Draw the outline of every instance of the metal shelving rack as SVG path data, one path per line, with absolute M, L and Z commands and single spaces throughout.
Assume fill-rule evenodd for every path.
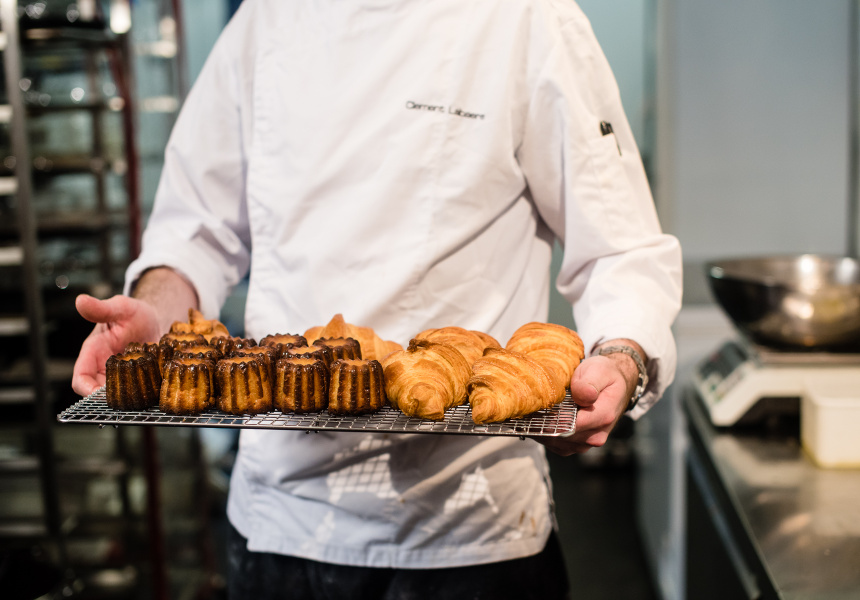
M 0 1 L 0 51 L 3 55 L 4 85 L 0 86 L 0 508 L 7 498 L 34 509 L 5 523 L 0 509 L 0 562 L 5 548 L 39 546 L 57 569 L 56 597 L 168 598 L 172 591 L 182 597 L 207 597 L 217 588 L 206 511 L 206 475 L 198 434 L 158 436 L 153 428 L 70 428 L 57 422 L 55 415 L 78 398 L 69 389 L 75 355 L 90 328 L 74 311 L 74 297 L 81 291 L 103 298 L 120 291 L 125 264 L 139 253 L 141 222 L 149 208 L 145 186 L 158 177 L 142 178 L 140 172 L 158 174 L 167 137 L 188 87 L 183 57 L 181 0 L 80 0 L 75 4 L 53 3 L 68 11 L 88 5 L 100 19 L 98 28 L 92 23 L 46 23 L 28 10 L 42 10 L 53 2 Z M 78 78 L 82 92 L 60 94 L 46 102 L 38 80 L 42 68 L 59 70 Z M 183 497 L 162 488 L 162 480 L 178 479 L 194 487 L 195 512 L 174 504 Z M 85 197 L 84 207 L 59 203 L 46 211 L 43 192 L 61 181 L 67 196 Z M 87 124 L 54 139 L 55 124 L 71 117 Z M 102 505 L 89 506 L 98 487 L 112 486 Z M 63 244 L 87 246 L 83 259 L 65 250 Z M 162 474 L 160 456 L 170 454 L 172 462 Z M 46 259 L 46 251 L 57 241 L 61 251 Z M 93 543 L 107 540 L 111 547 L 94 549 Z M 132 80 L 133 72 L 147 73 L 138 83 Z M 168 570 L 167 560 L 183 554 Z M 84 565 L 80 557 L 97 557 Z M 80 181 L 89 182 L 82 195 Z
M 123 568 L 106 571 L 104 565 L 79 565 L 68 549 L 94 533 L 92 518 L 69 492 L 105 476 L 119 482 L 122 509 L 110 534 L 133 544 L 127 484 L 131 467 L 123 434 L 118 432 L 109 439 L 107 451 L 99 456 L 59 455 L 56 434 L 56 407 L 71 399 L 70 381 L 73 358 L 57 351 L 55 339 L 69 337 L 68 344 L 80 344 L 83 337 L 66 326 L 74 314 L 74 292 L 83 291 L 103 297 L 118 290 L 121 272 L 132 251 L 140 212 L 127 40 L 104 27 L 86 23 L 43 24 L 28 18 L 31 5 L 22 6 L 15 0 L 0 0 L 0 47 L 3 57 L 5 103 L 0 106 L 0 123 L 8 132 L 4 144 L 9 149 L 0 162 L 0 265 L 3 302 L 0 308 L 0 407 L 3 432 L 13 431 L 19 444 L 14 449 L 5 435 L 0 446 L 0 478 L 9 496 L 28 509 L 25 515 L 3 512 L 7 519 L 0 519 L 0 549 L 40 548 L 57 577 L 50 594 L 57 597 L 86 596 L 102 583 L 101 596 L 110 588 L 111 597 L 134 594 L 132 576 L 121 586 Z M 40 120 L 85 115 L 88 147 L 70 155 L 38 147 L 35 137 Z M 69 175 L 87 181 L 89 206 L 62 206 L 46 212 L 40 188 Z M 58 104 L 30 87 L 42 69 L 78 75 L 85 84 Z M 107 147 L 105 120 L 118 117 L 121 149 Z M 69 239 L 87 249 L 90 263 L 61 251 Z M 78 129 L 63 139 L 63 147 L 80 145 Z M 46 260 L 46 248 L 58 240 L 60 250 Z M 27 482 L 38 480 L 37 490 L 27 489 Z M 71 6 L 99 7 L 94 1 Z M 110 526 L 110 519 L 100 518 L 98 525 Z M 115 89 L 104 94 L 106 81 Z M 119 201 L 111 201 L 119 190 Z

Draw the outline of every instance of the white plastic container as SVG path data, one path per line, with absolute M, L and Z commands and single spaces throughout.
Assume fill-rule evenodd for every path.
M 806 379 L 805 391 L 801 401 L 801 442 L 803 447 L 818 466 L 829 468 L 860 468 L 860 367 L 849 371 L 841 370 L 830 373 L 825 369 Z

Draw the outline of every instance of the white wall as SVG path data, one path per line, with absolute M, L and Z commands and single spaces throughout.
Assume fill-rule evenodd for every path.
M 688 301 L 710 299 L 699 287 L 702 261 L 727 256 L 807 252 L 842 254 L 846 251 L 849 129 L 848 45 L 849 35 L 849 0 L 722 0 L 664 0 L 662 22 L 667 26 L 660 66 L 670 71 L 662 74 L 660 97 L 664 107 L 659 124 L 660 149 L 657 192 L 665 223 L 681 240 L 688 269 Z

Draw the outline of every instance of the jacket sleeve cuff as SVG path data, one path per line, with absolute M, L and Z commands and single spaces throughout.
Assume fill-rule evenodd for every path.
M 200 303 L 199 310 L 208 318 L 218 318 L 220 309 L 235 282 L 226 281 L 225 274 L 231 271 L 230 266 L 217 258 L 200 251 L 193 243 L 172 241 L 170 248 L 146 251 L 129 265 L 126 274 L 123 293 L 129 296 L 135 283 L 146 270 L 157 267 L 167 267 L 176 271 L 188 280 L 195 289 Z
M 611 339 L 631 339 L 640 345 L 648 357 L 647 366 L 649 381 L 644 394 L 635 407 L 627 414 L 635 420 L 642 416 L 659 400 L 674 378 L 677 359 L 674 338 L 671 332 L 650 331 L 640 323 L 632 323 L 614 322 L 601 327 L 599 332 L 586 330 L 580 331 L 589 356 L 593 355 L 597 346 Z

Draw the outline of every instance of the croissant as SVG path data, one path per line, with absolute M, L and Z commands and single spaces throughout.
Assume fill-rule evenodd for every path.
M 215 319 L 207 321 L 201 312 L 193 308 L 189 308 L 189 317 L 188 322 L 177 321 L 172 324 L 170 328 L 170 333 L 185 334 L 198 334 L 203 335 L 207 343 L 214 337 L 229 337 L 230 333 L 224 324 Z
M 344 321 L 343 315 L 338 312 L 327 325 L 312 327 L 305 332 L 304 336 L 311 345 L 320 338 L 344 338 L 351 337 L 359 342 L 362 358 L 369 360 L 380 360 L 395 350 L 402 350 L 402 346 L 394 342 L 381 339 L 371 328 L 355 326 Z
M 495 342 L 495 347 L 501 347 L 495 340 L 486 334 L 480 333 L 453 326 L 434 329 L 428 329 L 417 334 L 414 338 L 450 345 L 457 349 L 464 357 L 469 365 L 482 356 L 484 349 Z M 485 336 L 490 340 L 485 340 Z
M 557 324 L 532 322 L 524 325 L 516 330 L 506 345 L 506 349 L 528 355 L 542 365 L 551 378 L 557 399 L 560 401 L 564 398 L 566 389 L 569 385 L 574 371 L 584 356 L 584 348 L 583 343 L 577 333 L 563 326 Z
M 504 349 L 489 348 L 472 366 L 472 374 L 467 383 L 467 391 L 472 412 L 473 421 L 479 424 L 495 422 L 513 418 L 519 418 L 536 411 L 553 406 L 557 402 L 553 382 L 543 367 L 535 360 L 524 354 Z
M 470 366 L 460 352 L 450 345 L 431 342 L 426 340 L 412 339 L 406 350 L 395 351 L 382 360 L 386 394 L 391 405 L 399 409 L 408 416 L 415 416 L 426 419 L 442 420 L 446 409 L 463 404 L 466 400 L 466 385 L 471 373 Z
M 495 338 L 488 334 L 477 330 L 471 330 L 471 332 L 478 336 L 483 340 L 484 344 L 484 348 L 501 348 L 500 344 Z

